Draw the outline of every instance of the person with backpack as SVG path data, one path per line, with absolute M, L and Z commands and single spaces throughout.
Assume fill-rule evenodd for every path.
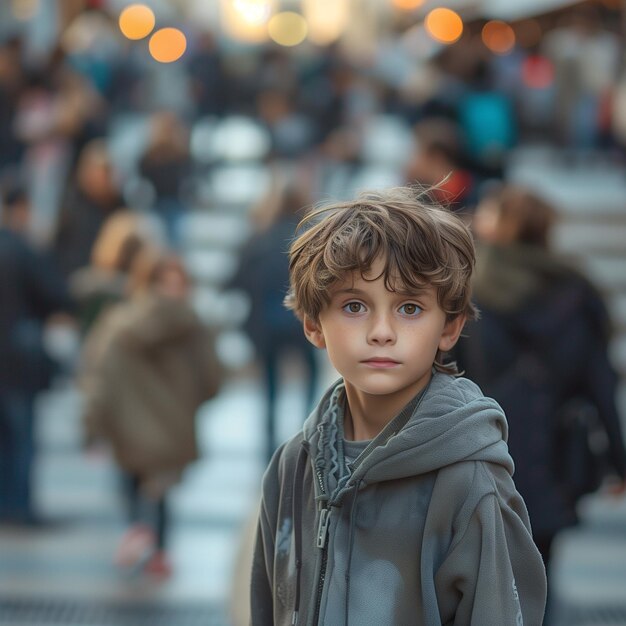
M 622 490 L 626 473 L 626 455 L 616 402 L 617 376 L 608 358 L 609 318 L 600 294 L 585 276 L 549 249 L 549 236 L 556 217 L 555 209 L 527 189 L 505 186 L 494 194 L 482 200 L 475 211 L 473 230 L 478 240 L 477 265 L 473 287 L 476 303 L 481 312 L 480 320 L 467 328 L 466 335 L 458 344 L 456 356 L 465 374 L 477 383 L 485 394 L 495 398 L 505 411 L 510 427 L 508 444 L 515 463 L 515 482 L 527 505 L 536 544 L 548 566 L 553 541 L 559 531 L 577 523 L 576 505 L 581 496 L 598 488 L 604 473 L 613 473 L 618 480 L 615 490 Z M 589 447 L 587 438 L 600 432 L 606 444 L 603 455 Z

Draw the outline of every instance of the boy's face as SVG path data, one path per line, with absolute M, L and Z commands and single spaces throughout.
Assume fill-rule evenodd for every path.
M 373 281 L 364 280 L 357 271 L 344 281 L 333 286 L 330 293 L 331 301 L 322 311 L 317 322 L 305 317 L 304 326 L 307 337 L 317 348 L 326 348 L 332 364 L 343 377 L 347 387 L 351 386 L 357 394 L 390 396 L 389 400 L 407 402 L 429 382 L 437 350 L 448 351 L 454 346 L 463 327 L 464 317 L 460 316 L 448 322 L 437 301 L 436 288 L 429 286 L 419 293 L 409 294 L 389 291 L 385 286 L 383 275 Z M 384 260 L 376 260 L 366 278 L 377 276 L 383 271 Z

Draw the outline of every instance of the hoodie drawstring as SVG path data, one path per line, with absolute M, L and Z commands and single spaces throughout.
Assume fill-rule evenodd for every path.
M 302 486 L 303 476 L 306 465 L 307 452 L 303 444 L 299 451 L 297 459 L 292 495 L 292 515 L 294 532 L 295 554 L 296 583 L 294 607 L 292 618 L 292 626 L 296 626 L 298 622 L 300 598 L 302 556 Z

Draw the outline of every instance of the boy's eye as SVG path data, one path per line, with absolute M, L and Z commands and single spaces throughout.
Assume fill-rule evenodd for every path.
M 347 312 L 352 313 L 360 313 L 362 312 L 364 308 L 362 304 L 358 302 L 351 302 L 347 304 L 342 308 Z
M 400 312 L 408 316 L 414 316 L 420 313 L 422 310 L 417 304 L 411 303 L 406 303 L 399 308 Z

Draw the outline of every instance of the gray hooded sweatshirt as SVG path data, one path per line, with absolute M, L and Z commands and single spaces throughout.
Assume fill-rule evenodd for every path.
M 252 574 L 251 625 L 404 626 L 541 626 L 546 598 L 546 579 L 542 560 L 533 542 L 526 508 L 512 481 L 513 463 L 506 446 L 507 424 L 501 408 L 469 380 L 436 373 L 421 398 L 410 403 L 343 472 L 341 403 L 344 392 L 341 380 L 330 388 L 299 434 L 278 449 L 265 474 Z

